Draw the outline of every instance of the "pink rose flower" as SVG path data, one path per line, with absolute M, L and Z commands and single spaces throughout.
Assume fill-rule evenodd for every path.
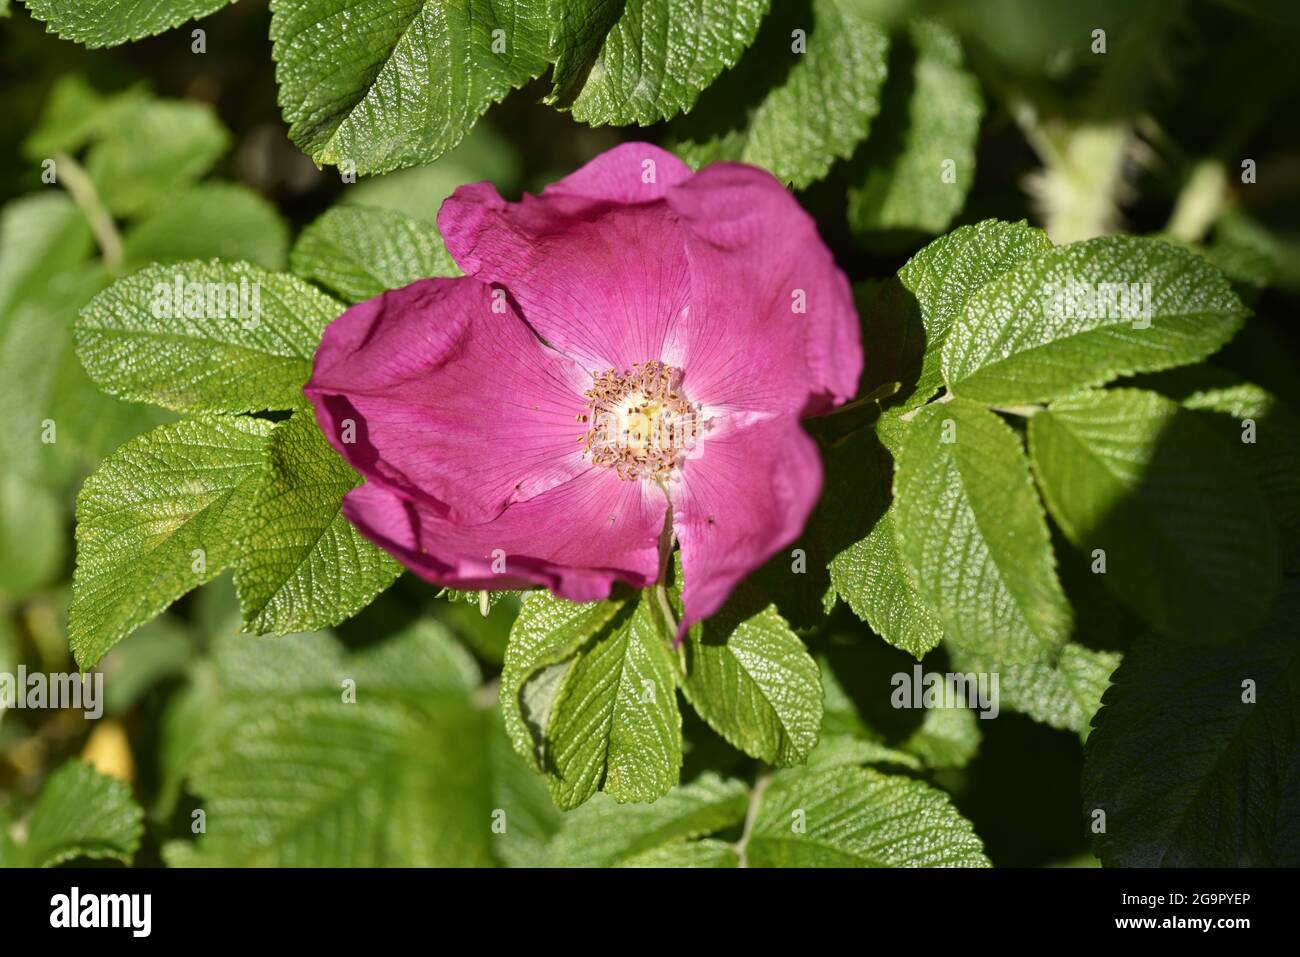
M 684 628 L 716 611 L 739 581 L 799 536 L 821 490 L 818 451 L 799 421 L 853 397 L 862 365 L 859 327 L 848 282 L 798 203 L 768 172 L 740 164 L 715 164 L 695 173 L 667 152 L 640 142 L 611 149 L 539 195 L 508 203 L 487 182 L 461 187 L 441 207 L 439 230 L 465 277 L 425 279 L 350 308 L 326 329 L 306 390 L 325 436 L 366 481 L 346 496 L 343 513 L 366 536 L 428 582 L 464 589 L 507 589 L 540 584 L 575 602 L 606 598 L 615 580 L 646 588 L 659 578 L 666 520 L 682 552 Z

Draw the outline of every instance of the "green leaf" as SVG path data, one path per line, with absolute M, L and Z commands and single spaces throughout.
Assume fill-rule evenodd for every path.
M 149 267 L 116 282 L 87 305 L 76 325 L 77 352 L 88 374 L 103 390 L 115 395 L 180 411 L 246 412 L 300 407 L 306 402 L 301 391 L 310 374 L 312 359 L 324 327 L 338 315 L 343 306 L 296 277 L 270 273 L 246 263 L 224 263 L 213 261 Z M 184 295 L 175 294 L 180 282 Z
M 575 603 L 556 598 L 548 592 L 538 590 L 526 594 L 508 641 L 501 678 L 499 698 L 506 730 L 516 751 L 539 773 L 545 768 L 545 735 L 559 682 L 566 673 L 579 649 L 619 615 L 624 603 L 620 600 L 589 603 Z
M 1279 533 L 1279 540 L 1287 570 L 1300 570 L 1300 418 L 1270 393 L 1252 384 L 1242 382 L 1197 391 L 1183 399 L 1184 407 L 1207 414 L 1207 419 L 1239 454 L 1240 459 L 1250 471 L 1267 500 Z
M 740 866 L 740 858 L 732 845 L 713 839 L 673 842 L 656 847 L 621 862 L 619 866 L 638 868 L 731 868 Z
M 852 284 L 855 304 L 860 320 L 862 340 L 873 345 L 863 356 L 863 371 L 859 382 L 858 399 L 870 395 L 882 409 L 894 406 L 911 394 L 920 372 L 927 336 L 916 299 L 895 276 L 885 280 L 866 280 Z
M 403 568 L 383 551 L 362 537 L 341 513 L 343 496 L 359 484 L 359 477 L 328 444 L 310 411 L 299 411 L 275 427 L 267 443 L 265 468 L 248 504 L 234 578 L 246 630 L 261 634 L 318 630 L 341 623 L 359 612 L 400 575 Z
M 960 646 L 1012 661 L 1025 661 L 1057 650 L 1070 634 L 1071 612 L 1057 578 L 1047 525 L 1019 439 L 1000 418 L 972 403 L 958 400 L 924 407 L 910 425 L 898 461 L 895 481 L 898 547 L 921 595 L 943 624 L 946 634 Z
M 1276 267 L 1265 254 L 1254 248 L 1219 242 L 1208 246 L 1189 244 L 1189 248 L 1206 259 L 1230 281 L 1246 303 L 1252 304 L 1262 290 L 1274 282 L 1277 272 Z M 1179 241 L 1168 237 L 1161 237 L 1173 242 Z
M 1039 722 L 1058 729 L 1073 731 L 1086 740 L 1091 720 L 1099 707 L 1103 693 L 1109 685 L 1111 675 L 1120 664 L 1121 656 L 1118 652 L 1092 649 L 1070 641 L 1062 647 L 1054 665 L 1047 655 L 1028 662 L 1004 663 L 957 648 L 952 648 L 952 664 L 956 671 L 995 674 L 999 675 L 999 700 L 1001 709 L 1022 713 Z
M 1005 405 L 1041 402 L 1104 383 L 1122 375 L 1164 369 L 1201 360 L 1225 344 L 1240 327 L 1247 312 L 1224 278 L 1198 255 L 1158 240 L 1114 235 L 1048 251 L 1009 270 L 971 295 L 943 346 L 943 377 L 953 393 L 982 402 Z M 1125 302 L 1115 299 L 1114 288 L 1139 291 Z
M 967 706 L 926 708 L 921 725 L 898 746 L 904 752 L 916 755 L 928 768 L 963 768 L 977 755 L 981 740 L 981 717 Z
M 831 577 L 838 595 L 848 603 L 851 609 L 888 643 L 915 656 L 918 660 L 939 644 L 943 636 L 942 626 L 925 601 L 899 555 L 895 528 L 896 512 L 892 506 L 880 518 L 871 532 L 863 539 L 837 555 L 831 562 Z
M 165 613 L 135 630 L 131 641 L 118 646 L 102 663 L 99 669 L 104 675 L 103 711 L 111 718 L 123 718 L 144 699 L 146 694 L 168 680 L 183 677 L 194 659 L 195 647 L 194 636 L 182 621 L 170 614 Z
M 719 160 L 736 160 L 767 168 L 781 181 L 801 189 L 826 175 L 836 159 L 847 159 L 865 136 L 880 106 L 879 94 L 887 71 L 888 35 L 855 0 L 812 0 L 812 23 L 800 18 L 798 5 L 787 4 L 768 18 L 752 52 L 702 99 L 695 113 L 677 125 L 675 150 L 694 168 Z M 808 49 L 796 52 L 793 31 L 802 31 Z
M 1297 265 L 1297 258 L 1300 253 L 1300 242 L 1293 233 L 1277 232 L 1264 223 L 1250 216 L 1240 208 L 1233 208 L 1215 221 L 1213 250 L 1223 250 L 1230 256 L 1234 250 L 1238 256 L 1249 255 L 1257 262 L 1260 258 L 1268 265 L 1268 281 L 1289 292 L 1300 291 L 1300 269 Z
M 491 713 L 471 707 L 467 693 L 476 680 L 474 665 L 444 630 L 426 621 L 403 633 L 350 655 L 325 634 L 266 638 L 231 636 L 216 644 L 222 698 L 208 739 L 190 773 L 190 788 L 200 797 L 207 816 L 207 831 L 188 854 L 168 853 L 169 861 L 214 866 L 482 866 L 492 863 L 492 811 L 500 807 L 509 819 L 514 806 L 493 804 L 489 737 L 499 731 Z
M 0 468 L 7 474 L 60 499 L 69 486 L 116 446 L 164 419 L 152 409 L 108 398 L 91 383 L 77 361 L 73 348 L 72 326 L 79 309 L 110 281 L 106 272 L 88 257 L 92 242 L 83 218 L 66 194 L 52 193 L 21 199 L 5 207 L 0 223 L 0 404 L 7 412 L 0 420 Z M 46 550 L 56 549 L 58 536 L 52 537 Z
M 4 333 L 8 323 L 21 305 L 43 294 L 60 273 L 81 263 L 93 248 L 92 236 L 80 212 L 70 198 L 59 193 L 30 195 L 6 205 L 0 215 L 0 305 L 0 334 Z
M 1023 221 L 1012 223 L 995 220 L 985 220 L 975 224 L 961 227 L 923 247 L 899 272 L 898 278 L 919 306 L 923 332 L 910 338 L 921 341 L 921 353 L 915 388 L 904 408 L 910 408 L 926 402 L 944 382 L 940 364 L 945 341 L 970 297 L 984 285 L 1052 247 L 1044 231 L 1029 226 Z M 907 299 L 898 296 L 896 308 L 905 308 Z
M 460 275 L 460 271 L 448 253 L 436 229 L 431 225 L 393 211 L 357 206 L 339 206 L 329 210 L 304 230 L 293 249 L 290 265 L 294 273 L 319 284 L 350 303 L 360 302 L 426 277 Z
M 818 659 L 824 696 L 822 735 L 848 735 L 866 738 L 872 735 L 861 718 L 854 702 L 837 677 L 825 655 L 821 655 Z
M 551 867 L 609 867 L 625 865 L 641 856 L 737 825 L 744 819 L 748 803 L 748 789 L 739 781 L 722 779 L 713 774 L 706 774 L 691 784 L 674 788 L 658 800 L 648 804 L 621 805 L 607 795 L 597 795 L 581 807 L 563 816 L 561 827 L 548 848 L 545 865 Z M 649 866 L 645 860 L 636 866 Z
M 944 793 L 911 778 L 886 775 L 871 769 L 840 766 L 826 769 L 788 770 L 775 775 L 763 793 L 760 807 L 745 849 L 745 858 L 752 867 L 988 867 L 981 842 Z
M 689 630 L 686 640 L 686 675 L 682 688 L 686 699 L 714 730 L 737 749 L 775 766 L 803 765 L 817 742 L 822 718 L 822 690 L 818 666 L 773 604 L 756 610 L 733 598 L 717 615 Z
M 984 104 L 976 78 L 964 68 L 960 42 L 954 33 L 936 20 L 918 20 L 908 26 L 914 55 L 910 84 L 899 77 L 886 88 L 884 109 L 864 152 L 865 178 L 849 192 L 848 221 L 856 232 L 895 230 L 941 233 L 961 209 L 974 180 L 976 143 Z
M 460 699 L 476 689 L 482 677 L 471 655 L 438 622 L 421 617 L 403 630 L 352 653 L 325 632 L 282 636 L 251 636 L 228 632 L 221 636 L 215 653 L 227 722 L 217 722 L 215 746 L 223 734 L 235 733 L 251 714 L 265 711 L 268 697 L 318 697 L 341 701 L 344 677 L 353 679 L 358 703 L 368 695 L 386 699 L 419 701 L 443 697 Z
M 876 516 L 867 535 L 836 553 L 829 563 L 830 578 L 838 596 L 885 641 L 919 659 L 941 641 L 944 629 L 926 604 L 898 552 L 896 532 L 896 510 L 891 500 L 893 462 L 880 442 L 867 432 L 848 440 L 862 448 L 851 469 L 831 455 L 827 458 L 828 474 L 833 464 L 850 472 L 856 497 L 867 500 L 869 512 Z M 829 521 L 840 521 L 837 509 L 829 511 Z
M 168 699 L 157 722 L 158 783 L 155 800 L 150 809 L 150 817 L 156 820 L 167 820 L 174 812 L 181 798 L 186 775 L 196 759 L 202 753 L 218 694 L 216 669 L 208 658 L 191 666 L 186 684 Z M 200 601 L 208 588 L 199 591 Z
M 497 0 L 486 6 L 467 0 L 406 0 L 360 8 L 350 0 L 273 0 L 271 30 L 281 109 L 290 127 L 290 138 L 319 164 L 350 165 L 360 174 L 378 173 L 435 160 L 456 145 L 490 105 L 546 70 L 549 34 L 545 0 Z
M 502 671 L 500 697 L 505 725 L 515 749 L 536 771 L 545 772 L 555 803 L 566 809 L 578 806 L 600 788 L 622 802 L 654 800 L 675 784 L 681 762 L 681 719 L 676 704 L 676 666 L 670 647 L 671 640 L 646 597 L 580 604 L 555 598 L 546 591 L 528 592 L 511 634 Z
M 235 542 L 243 531 L 249 498 L 261 474 L 264 444 L 272 424 L 252 418 L 215 416 L 163 425 L 133 440 L 108 457 L 86 481 L 77 498 L 77 556 L 68 626 L 69 643 L 81 667 L 92 666 L 116 643 L 195 586 L 216 576 L 237 558 Z
M 809 758 L 808 767 L 824 768 L 842 766 L 881 765 L 892 765 L 921 773 L 926 767 L 917 756 L 885 745 L 874 737 L 856 737 L 852 735 L 824 733 Z
M 28 389 L 26 401 L 16 407 L 33 406 L 33 418 L 44 417 L 57 423 L 57 442 L 42 446 L 42 453 L 48 453 L 46 476 L 60 486 L 80 479 L 107 455 L 133 437 L 173 417 L 159 409 L 106 396 L 89 377 L 79 361 L 75 346 L 75 325 L 79 311 L 111 281 L 99 264 L 92 264 L 65 273 L 56 285 L 62 287 L 57 299 L 46 302 L 31 317 L 28 346 L 43 354 L 51 366 L 42 377 L 47 391 L 39 392 L 33 379 L 20 380 Z M 30 430 L 25 438 L 32 443 L 35 437 Z
M 229 135 L 210 106 L 193 102 L 142 98 L 132 100 L 116 111 L 86 155 L 86 169 L 101 199 L 113 213 L 128 216 L 166 207 L 180 189 L 188 186 L 208 172 L 229 147 Z
M 18 637 L 11 621 L 3 618 L 0 622 L 0 671 L 10 673 L 14 671 L 19 662 Z M 0 706 L 0 721 L 3 721 L 4 708 Z
M 436 229 L 437 216 L 443 202 L 459 187 L 467 183 L 489 181 L 504 195 L 517 195 L 523 185 L 521 163 L 515 146 L 485 120 L 475 126 L 458 146 L 431 165 L 420 166 L 362 179 L 347 187 L 337 205 L 356 205 L 388 209 L 427 223 Z
M 1296 642 L 1295 622 L 1300 613 L 1300 586 L 1294 580 L 1286 584 L 1267 621 L 1241 646 L 1207 649 L 1178 647 L 1156 640 L 1139 641 L 1116 672 L 1086 747 L 1083 787 L 1086 811 L 1105 811 L 1105 833 L 1093 833 L 1093 848 L 1105 866 L 1243 867 L 1300 865 L 1300 818 L 1294 813 L 1300 793 L 1300 642 Z
M 1055 403 L 1029 420 L 1029 441 L 1035 469 L 1050 512 L 1069 540 L 1096 562 L 1104 552 L 1104 584 L 1163 634 L 1190 641 L 1225 640 L 1248 629 L 1265 614 L 1281 574 L 1276 535 L 1264 498 L 1246 466 L 1205 424 L 1170 400 L 1149 392 L 1125 389 L 1084 393 Z
M 123 269 L 128 272 L 155 262 L 165 263 L 214 258 L 230 261 L 243 260 L 273 271 L 284 269 L 288 247 L 287 227 L 272 205 L 247 187 L 226 183 L 208 183 L 191 187 L 176 194 L 154 214 L 131 227 L 123 237 Z
M 503 811 L 502 827 L 492 827 L 493 855 L 504 865 L 512 867 L 544 867 L 548 844 L 560 827 L 564 815 L 553 803 L 544 780 L 516 755 L 498 716 L 494 714 L 491 720 L 489 755 L 492 780 L 492 812 Z
M 571 107 L 575 119 L 593 125 L 651 125 L 691 109 L 699 96 L 726 68 L 733 66 L 753 40 L 770 0 L 634 0 L 625 0 L 621 15 L 607 34 Z M 590 50 L 591 23 L 560 22 L 561 29 L 585 28 L 588 38 L 580 41 L 581 48 Z M 569 79 L 574 71 L 566 58 L 556 86 Z
M 45 102 L 40 122 L 24 141 L 23 152 L 29 159 L 42 160 L 61 152 L 71 154 L 80 150 L 87 142 L 100 136 L 115 123 L 121 112 L 132 108 L 145 95 L 137 86 L 118 93 L 103 95 L 93 88 L 79 74 L 69 74 L 62 77 L 54 84 Z
M 808 763 L 821 766 L 875 764 L 888 764 L 912 770 L 960 768 L 966 766 L 978 751 L 982 737 L 976 713 L 963 705 L 925 709 L 918 725 L 914 721 L 898 720 L 903 712 L 892 708 L 885 709 L 892 721 L 880 721 L 880 712 L 873 714 L 871 727 L 861 716 L 855 703 L 840 684 L 827 658 L 820 661 L 826 696 L 826 717 L 823 724 L 823 737 Z M 877 648 L 867 659 L 854 661 L 853 677 L 861 681 L 867 674 L 872 696 L 879 688 L 893 687 L 898 658 Z M 858 693 L 863 694 L 865 689 L 859 684 Z M 894 694 L 886 692 L 885 697 L 892 699 Z
M 553 90 L 544 102 L 560 106 L 568 105 L 580 90 L 599 54 L 608 34 L 624 13 L 626 0 L 548 0 L 547 4 L 551 27 L 549 57 L 553 62 L 551 81 Z
M 5 206 L 0 216 L 0 406 L 7 412 L 0 420 L 0 466 L 7 475 L 27 478 L 32 485 L 61 486 L 68 470 L 58 440 L 69 438 L 69 432 L 85 422 L 89 410 L 81 411 L 80 422 L 55 416 L 53 410 L 70 320 L 101 279 L 98 273 L 92 276 L 84 263 L 92 245 L 91 235 L 79 211 L 66 195 L 53 193 L 26 197 Z M 57 431 L 51 444 L 46 422 L 53 421 Z
M 7 598 L 22 598 L 60 577 L 66 550 L 66 533 L 63 504 L 48 488 L 6 470 L 0 477 L 0 596 Z
M 578 806 L 600 789 L 620 802 L 651 801 L 664 795 L 677 782 L 682 761 L 681 718 L 676 699 L 677 662 L 670 647 L 671 639 L 649 600 L 644 598 L 628 605 L 581 652 L 558 679 L 558 686 L 551 701 L 545 736 L 548 781 L 555 803 L 566 810 Z
M 46 22 L 48 29 L 64 39 L 76 41 L 90 48 L 109 47 L 159 34 L 188 20 L 205 16 L 226 6 L 235 0 L 100 0 L 26 0 L 26 5 L 34 18 Z
M 486 663 L 499 667 L 503 664 L 510 632 L 520 607 L 519 593 L 489 593 L 490 607 L 486 616 L 478 605 L 465 602 L 450 602 L 437 608 L 438 615 L 477 656 Z M 501 601 L 492 601 L 492 594 L 498 595 Z
M 829 661 L 823 656 L 819 660 L 824 697 L 824 714 L 819 742 L 809 758 L 809 766 L 825 767 L 882 763 L 889 763 L 917 771 L 923 770 L 923 763 L 915 756 L 887 746 L 883 741 L 883 736 L 867 726 L 860 715 L 854 702 L 837 679 Z
M 26 842 L 20 849 L 20 861 L 27 867 L 47 867 L 76 859 L 113 859 L 129 864 L 139 845 L 143 829 L 143 812 L 132 797 L 129 787 L 116 779 L 101 774 L 88 764 L 76 760 L 66 762 L 46 780 L 26 828 Z

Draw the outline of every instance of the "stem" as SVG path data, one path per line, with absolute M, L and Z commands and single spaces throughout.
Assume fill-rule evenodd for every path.
M 658 578 L 654 590 L 661 611 L 673 634 L 673 647 L 677 648 L 680 643 L 678 635 L 679 626 L 668 596 L 666 581 L 674 543 L 673 524 L 673 506 L 668 490 L 662 479 L 657 479 L 657 483 L 664 493 L 667 503 L 664 525 L 659 542 L 660 565 Z
M 770 771 L 764 770 L 758 776 L 750 795 L 741 837 L 732 847 L 740 858 L 739 867 L 748 868 L 747 849 L 764 793 L 771 779 Z
M 672 646 L 675 650 L 681 643 L 681 638 L 678 634 L 679 626 L 675 615 L 671 607 L 666 588 L 664 584 L 660 583 L 655 586 L 655 593 L 661 612 L 674 636 Z
M 1039 412 L 1043 411 L 1044 407 L 1040 405 L 1009 405 L 1005 406 L 994 406 L 995 411 L 1026 418 L 1033 416 Z
M 866 407 L 877 406 L 879 402 L 896 394 L 901 390 L 901 383 L 891 382 L 874 390 L 869 394 L 839 406 L 821 415 L 817 418 L 828 418 L 836 415 L 854 411 Z
M 62 181 L 86 219 L 98 244 L 105 268 L 111 273 L 116 273 L 122 262 L 122 240 L 112 217 L 103 204 L 89 176 L 76 160 L 66 153 L 56 153 L 54 159 Z
M 952 393 L 946 391 L 932 402 L 925 405 L 919 406 L 899 416 L 899 420 L 909 422 L 923 409 L 930 405 L 946 403 L 952 401 L 953 397 Z

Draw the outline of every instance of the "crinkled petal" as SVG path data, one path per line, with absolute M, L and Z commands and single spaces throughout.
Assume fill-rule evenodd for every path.
M 691 279 L 680 227 L 662 200 L 633 204 L 596 201 L 567 191 L 551 192 L 517 203 L 506 203 L 489 183 L 461 187 L 442 205 L 438 224 L 449 251 L 466 274 L 504 287 L 519 307 L 524 319 L 545 341 L 577 359 L 592 373 L 612 368 L 622 372 L 643 361 L 661 359 L 666 341 L 689 303 Z M 581 188 L 614 190 L 607 170 L 579 178 Z
M 672 492 L 674 529 L 682 553 L 684 614 L 680 631 L 716 612 L 739 582 L 800 535 L 821 491 L 822 469 L 815 443 L 803 430 L 795 414 L 777 417 L 707 435 L 696 458 L 686 464 Z
M 595 468 L 526 502 L 514 504 L 492 522 L 467 526 L 448 521 L 422 502 L 405 498 L 382 486 L 370 482 L 348 493 L 343 504 L 344 515 L 367 537 L 421 577 L 438 585 L 466 589 L 509 589 L 539 584 L 572 601 L 589 601 L 607 598 L 615 580 L 644 588 L 656 579 L 659 567 L 658 544 L 668 503 L 659 488 L 634 481 L 621 481 L 608 470 Z
M 669 188 L 690 178 L 692 170 L 674 154 L 646 142 L 628 142 L 605 151 L 568 176 L 546 187 L 541 194 L 543 199 L 561 199 L 591 202 L 626 203 L 643 203 L 661 199 Z
M 860 327 L 849 283 L 818 234 L 814 222 L 775 178 L 763 170 L 740 164 L 714 163 L 668 192 L 667 201 L 682 223 L 691 274 L 690 321 L 676 326 L 676 338 L 665 361 L 685 369 L 684 388 L 693 401 L 731 409 L 779 413 L 790 409 L 813 415 L 854 397 L 862 366 Z
M 425 279 L 352 307 L 327 327 L 315 358 L 312 376 L 305 390 L 314 405 L 322 430 L 342 456 L 361 474 L 466 523 L 491 520 L 510 504 L 527 500 L 585 471 L 590 465 L 581 456 L 579 415 L 585 404 L 581 394 L 590 376 L 572 361 L 540 343 L 503 298 L 474 279 Z

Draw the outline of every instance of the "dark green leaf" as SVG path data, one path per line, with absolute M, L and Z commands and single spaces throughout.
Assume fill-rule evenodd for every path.
M 1294 814 L 1300 795 L 1300 642 L 1296 642 L 1295 623 L 1300 613 L 1300 587 L 1293 581 L 1285 585 L 1270 615 L 1242 648 L 1192 649 L 1143 640 L 1126 656 L 1104 698 L 1085 751 L 1084 798 L 1096 852 L 1106 866 L 1292 867 L 1300 865 L 1300 819 Z M 1104 812 L 1104 831 L 1098 831 L 1097 811 Z
M 1126 389 L 1088 392 L 1056 402 L 1029 420 L 1029 439 L 1033 461 L 1048 508 L 1066 536 L 1103 571 L 1105 584 L 1160 632 L 1187 641 L 1221 641 L 1250 629 L 1266 612 L 1280 576 L 1276 533 L 1264 498 L 1246 466 L 1205 424 L 1170 400 L 1149 392 Z

